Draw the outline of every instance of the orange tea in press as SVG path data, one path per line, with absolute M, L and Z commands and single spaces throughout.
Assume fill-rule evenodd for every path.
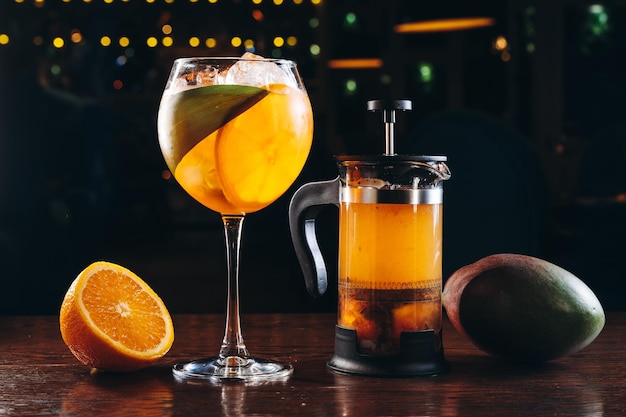
M 339 300 L 338 325 L 356 330 L 359 350 L 365 354 L 388 355 L 397 354 L 400 346 L 400 333 L 432 329 L 438 334 L 442 325 L 441 297 L 442 243 L 442 204 L 369 204 L 344 202 L 340 205 Z

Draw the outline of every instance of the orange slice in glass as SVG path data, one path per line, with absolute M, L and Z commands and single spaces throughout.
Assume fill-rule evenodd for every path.
M 141 369 L 153 363 L 168 352 L 174 340 L 174 331 L 171 317 L 163 302 L 149 286 L 130 270 L 110 262 L 99 261 L 90 265 L 82 271 L 70 286 L 63 301 L 60 313 L 60 328 L 63 340 L 77 359 L 85 365 L 103 370 L 117 372 L 126 372 Z
M 281 84 L 274 84 L 269 87 L 271 93 L 219 129 L 215 148 L 217 167 L 223 191 L 228 201 L 244 213 L 260 210 L 279 198 L 291 185 L 300 173 L 307 159 L 311 146 L 313 130 L 312 110 L 307 97 L 304 93 Z

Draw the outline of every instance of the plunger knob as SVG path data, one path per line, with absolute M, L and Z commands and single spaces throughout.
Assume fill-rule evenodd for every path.
M 385 155 L 395 155 L 395 149 L 394 124 L 396 120 L 395 114 L 396 110 L 404 111 L 408 111 L 412 110 L 412 102 L 409 100 L 371 100 L 367 102 L 367 110 L 372 112 L 381 111 L 383 114 L 383 123 L 385 124 L 386 140 L 386 148 Z

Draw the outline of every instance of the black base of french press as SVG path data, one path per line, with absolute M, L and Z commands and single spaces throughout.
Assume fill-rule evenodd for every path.
M 429 330 L 401 333 L 399 354 L 391 356 L 378 356 L 361 354 L 358 350 L 356 330 L 336 325 L 334 355 L 327 363 L 328 368 L 341 373 L 385 377 L 399 377 L 432 376 L 449 371 L 450 367 L 449 363 L 445 360 L 440 335 L 436 335 L 433 330 Z

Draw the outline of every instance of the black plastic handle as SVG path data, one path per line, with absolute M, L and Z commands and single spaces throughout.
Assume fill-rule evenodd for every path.
M 289 206 L 289 219 L 290 229 L 293 245 L 304 276 L 307 290 L 312 296 L 317 297 L 322 295 L 326 292 L 328 285 L 328 272 L 317 240 L 315 224 L 316 218 L 321 209 L 329 205 L 339 206 L 340 181 L 338 176 L 335 180 L 306 183 L 294 193 Z

